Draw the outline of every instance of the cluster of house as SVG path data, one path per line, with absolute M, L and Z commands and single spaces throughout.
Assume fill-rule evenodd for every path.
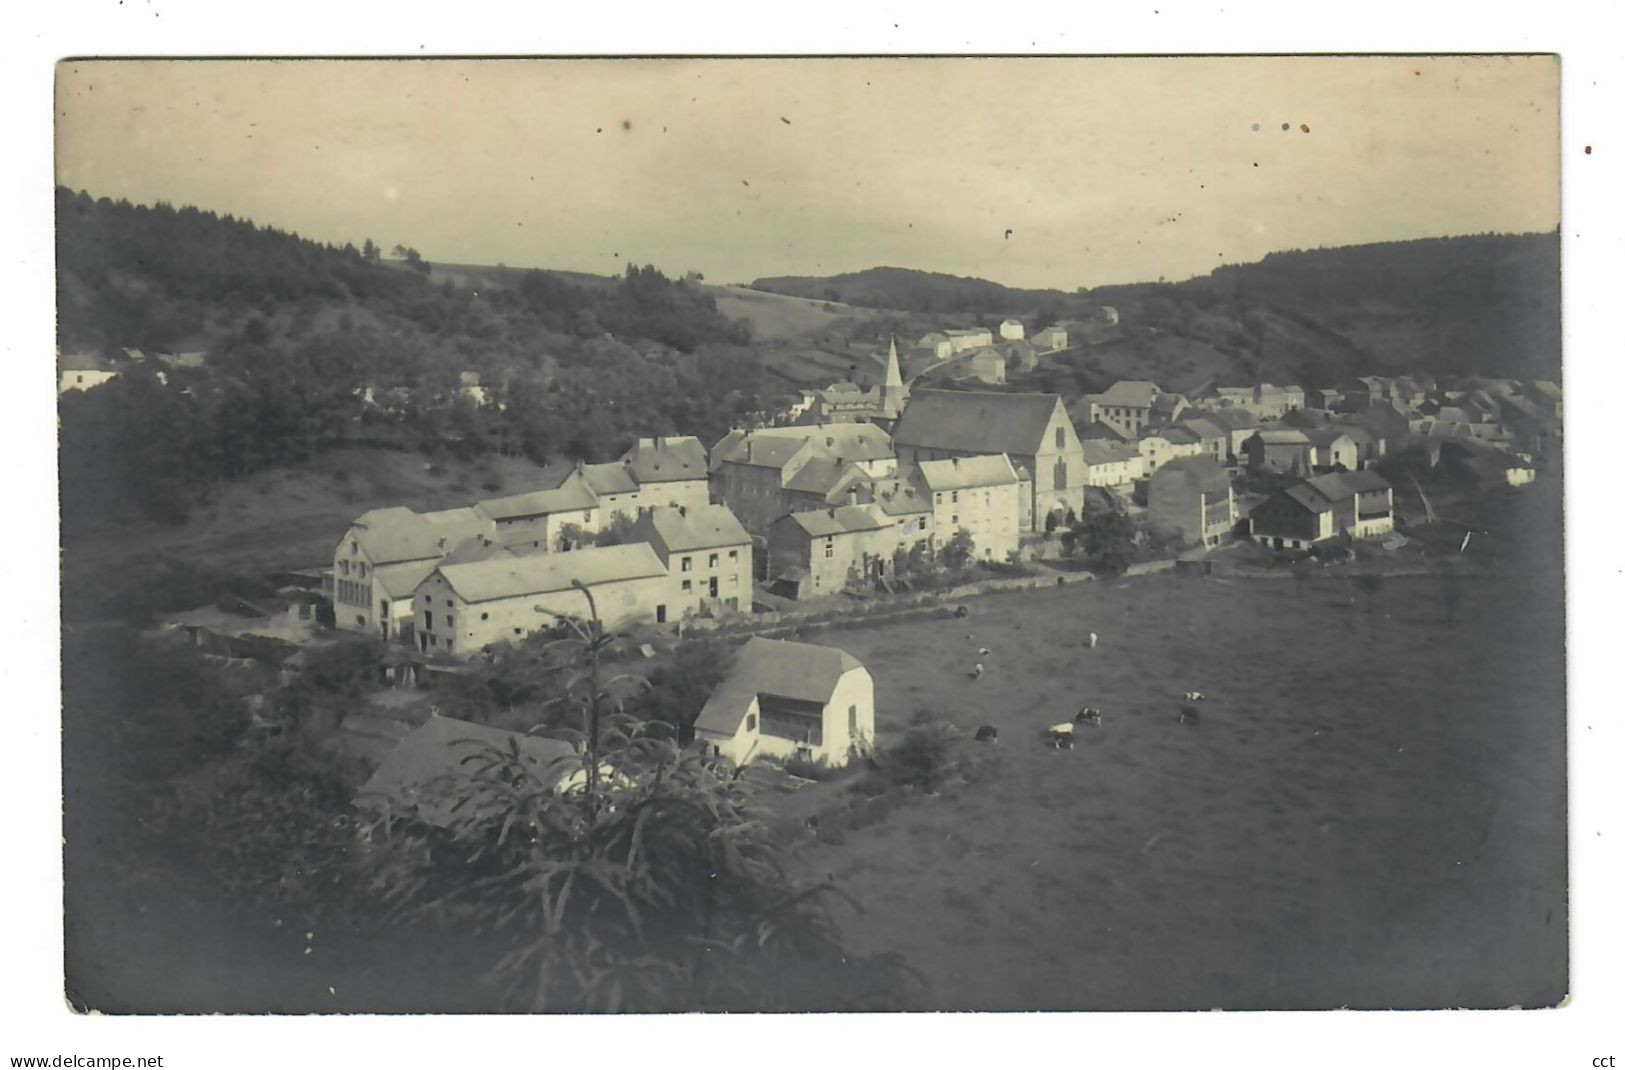
M 197 368 L 203 366 L 207 356 L 205 352 L 148 353 L 132 348 L 123 348 L 115 361 L 93 353 L 78 351 L 63 354 L 59 348 L 57 352 L 58 378 L 58 394 L 87 391 L 102 385 L 118 377 L 121 367 L 149 364 L 157 367 L 156 375 L 160 381 L 167 381 L 167 368 Z
M 729 510 L 710 501 L 704 447 L 693 437 L 638 439 L 617 462 L 549 470 L 544 488 L 522 494 L 483 500 L 465 507 L 422 513 L 401 506 L 370 510 L 355 519 L 335 549 L 330 582 L 337 626 L 405 643 L 425 653 L 466 654 L 549 627 L 562 615 L 583 616 L 588 608 L 580 589 L 589 590 L 607 627 L 642 618 L 665 624 L 699 613 L 750 609 L 753 599 L 752 540 Z M 620 528 L 614 545 L 592 545 L 596 535 Z

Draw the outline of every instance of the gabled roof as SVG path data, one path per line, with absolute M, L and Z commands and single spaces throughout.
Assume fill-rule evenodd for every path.
M 774 525 L 789 523 L 801 528 L 807 535 L 817 538 L 879 530 L 889 526 L 876 506 L 858 505 L 791 513 L 774 521 Z
M 782 485 L 787 491 L 823 496 L 837 489 L 843 481 L 862 474 L 862 470 L 852 463 L 839 463 L 832 457 L 814 456 L 803 465 Z
M 949 329 L 944 332 L 948 338 L 961 337 L 986 336 L 992 333 L 990 328 L 978 328 Z
M 1100 439 L 1091 439 L 1082 440 L 1082 449 L 1086 463 L 1091 466 L 1103 464 L 1124 462 L 1139 457 L 1138 452 Z
M 1228 490 L 1231 484 L 1228 474 L 1217 462 L 1206 456 L 1197 456 L 1174 459 L 1160 466 L 1150 479 L 1153 487 L 1164 486 L 1175 483 L 1183 483 L 1209 493 L 1222 493 Z
M 912 483 L 902 477 L 889 477 L 882 479 L 870 479 L 862 485 L 865 493 L 876 507 L 889 516 L 903 516 L 930 512 L 933 507 Z
M 1264 445 L 1310 445 L 1310 440 L 1304 431 L 1295 429 L 1270 428 L 1258 430 L 1255 435 Z
M 1338 439 L 1347 438 L 1352 439 L 1344 428 L 1337 426 L 1331 426 L 1308 429 L 1302 433 L 1313 445 L 1323 448 L 1332 446 Z
M 1332 473 L 1314 477 L 1304 482 L 1330 501 L 1340 501 L 1356 494 L 1387 490 L 1391 485 L 1375 472 L 1368 470 Z
M 654 509 L 638 520 L 639 527 L 646 525 L 652 529 L 669 551 L 680 552 L 750 544 L 751 537 L 728 506 L 720 504 L 692 507 L 669 507 Z
M 736 734 L 750 705 L 762 694 L 824 705 L 829 701 L 843 677 L 850 672 L 863 670 L 862 664 L 841 649 L 814 644 L 769 639 L 758 636 L 751 639 L 740 649 L 732 669 L 709 697 L 695 723 L 696 729 L 729 738 Z
M 916 390 L 894 429 L 893 439 L 898 444 L 979 454 L 1031 455 L 1042 451 L 1044 434 L 1058 408 L 1065 415 L 1058 395 L 969 391 Z
M 830 423 L 731 431 L 713 450 L 713 464 L 725 461 L 782 467 L 804 443 L 814 446 L 821 454 L 851 462 L 866 462 L 894 456 L 891 437 L 874 424 L 854 423 Z
M 638 484 L 625 464 L 616 462 L 584 465 L 582 471 L 584 479 L 595 495 L 601 496 L 635 492 L 638 488 Z
M 464 539 L 489 531 L 492 527 L 489 519 L 470 507 L 459 508 L 421 514 L 404 507 L 389 507 L 367 511 L 352 522 L 350 537 L 357 541 L 375 567 L 430 558 L 437 560 Z
M 597 498 L 584 477 L 572 473 L 556 488 L 497 498 L 482 500 L 474 507 L 494 521 L 514 521 L 537 518 L 557 513 L 580 511 L 597 506 Z
M 1200 437 L 1184 425 L 1174 425 L 1161 430 L 1159 435 L 1171 444 L 1189 445 L 1200 443 Z
M 642 484 L 707 478 L 707 454 L 699 439 L 693 436 L 638 438 L 620 459 L 626 465 L 633 479 Z
M 1258 427 L 1260 422 L 1256 416 L 1247 410 L 1228 407 L 1208 412 L 1204 418 L 1231 431 L 1242 430 Z
M 1100 404 L 1126 407 L 1149 408 L 1160 391 L 1156 383 L 1150 381 L 1120 380 L 1101 394 L 1095 396 L 1093 400 Z
M 1184 420 L 1179 425 L 1201 440 L 1206 440 L 1228 437 L 1228 431 L 1218 423 L 1206 417 L 1197 417 Z
M 575 747 L 565 741 L 511 732 L 458 719 L 434 716 L 404 737 L 386 756 L 355 798 L 356 805 L 369 809 L 416 807 L 419 818 L 441 828 L 466 814 L 466 808 L 456 809 L 460 787 L 491 747 L 508 754 L 516 746 L 521 761 L 541 784 L 551 787 L 578 769 Z
M 98 355 L 91 353 L 75 352 L 58 356 L 58 367 L 60 371 L 113 371 L 111 363 Z
M 460 597 L 469 602 L 480 602 L 567 590 L 577 579 L 588 586 L 665 575 L 665 566 L 646 542 L 604 547 L 591 547 L 536 556 L 502 558 L 436 567 L 437 571 Z
M 1280 493 L 1289 500 L 1317 513 L 1324 512 L 1332 508 L 1332 501 L 1305 482 L 1287 488 Z
M 1021 482 L 1007 455 L 1001 453 L 993 455 L 981 455 L 932 461 L 921 461 L 917 466 L 921 483 L 930 492 L 1015 484 Z

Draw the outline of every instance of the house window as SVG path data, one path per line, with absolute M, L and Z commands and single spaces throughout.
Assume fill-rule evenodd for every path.
M 513 633 L 516 637 L 522 635 L 522 629 L 519 627 L 513 627 Z
M 359 575 L 364 579 L 368 573 L 368 565 L 364 562 L 359 563 Z
M 824 555 L 827 560 L 833 558 L 833 546 L 832 542 L 827 542 L 824 551 Z
M 960 519 L 958 514 L 953 514 L 951 518 L 951 523 L 955 525 L 959 525 L 959 519 Z
M 358 541 L 352 541 L 350 551 L 351 554 L 354 555 L 358 553 Z
M 751 713 L 746 715 L 745 727 L 747 731 L 752 732 L 756 731 L 757 727 L 757 717 L 755 713 Z
M 1065 429 L 1058 426 L 1055 430 L 1055 444 L 1056 448 L 1065 448 Z
M 687 572 L 692 570 L 692 557 L 682 557 L 681 566 L 681 570 Z
M 364 626 L 366 625 L 366 617 L 362 614 L 357 614 L 356 621 L 357 625 Z
M 379 613 L 381 617 L 387 617 L 389 613 L 390 603 L 387 599 L 380 601 L 380 608 Z
M 708 567 L 713 569 L 717 567 L 720 559 L 718 553 L 711 553 L 708 558 Z
M 858 735 L 857 706 L 854 704 L 849 706 L 848 715 L 848 724 L 849 738 L 855 739 Z
M 446 605 L 448 608 L 452 606 L 452 600 L 448 598 L 446 601 Z
M 446 623 L 448 630 L 454 628 L 454 618 L 451 614 L 447 614 L 446 619 Z
M 728 559 L 731 561 L 737 561 L 738 557 L 738 552 L 736 548 L 728 552 Z
M 346 577 L 349 573 L 349 560 L 341 560 L 339 563 L 340 575 Z
M 739 578 L 737 574 L 734 574 L 729 577 L 729 581 L 728 585 L 730 589 L 737 589 Z
M 664 604 L 656 605 L 656 617 L 657 623 L 665 623 L 667 619 L 667 608 Z
M 681 589 L 684 594 L 691 593 L 692 589 L 692 581 L 688 579 L 684 579 L 681 583 Z
M 953 503 L 958 503 L 959 499 L 959 494 L 957 490 L 952 493 L 952 499 L 951 499 Z
M 433 614 L 429 611 L 425 611 L 424 616 L 424 627 L 426 631 L 433 631 Z
M 583 524 L 591 524 L 593 521 L 593 510 L 586 510 L 583 515 Z

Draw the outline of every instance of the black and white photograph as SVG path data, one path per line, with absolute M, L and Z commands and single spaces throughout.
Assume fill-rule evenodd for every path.
M 1565 500 L 1600 480 L 1565 481 L 1566 347 L 1564 181 L 1581 148 L 1559 122 L 1568 69 L 1555 51 L 1090 55 L 1077 42 L 1065 53 L 438 55 L 65 55 L 53 61 L 49 283 L 54 292 L 56 517 L 61 776 L 36 792 L 44 821 L 60 790 L 60 971 L 31 981 L 74 1019 L 509 1017 L 533 1022 L 774 1020 L 775 1046 L 807 1028 L 971 1012 L 1086 1028 L 1125 1012 L 1488 1012 L 1561 1021 L 1573 1000 L 1574 840 L 1571 767 L 1602 709 L 1572 700 Z

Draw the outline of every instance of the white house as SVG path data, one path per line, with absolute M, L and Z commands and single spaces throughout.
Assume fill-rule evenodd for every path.
M 998 330 L 1000 339 L 1009 341 L 1022 340 L 1025 336 L 1025 329 L 1021 321 L 1013 319 L 1006 319 L 1000 323 Z
M 759 757 L 786 758 L 797 755 L 834 766 L 844 765 L 853 753 L 867 753 L 874 740 L 874 687 L 871 675 L 852 655 L 833 647 L 757 637 L 750 639 L 739 652 L 732 670 L 706 701 L 695 724 L 696 740 L 741 766 Z

